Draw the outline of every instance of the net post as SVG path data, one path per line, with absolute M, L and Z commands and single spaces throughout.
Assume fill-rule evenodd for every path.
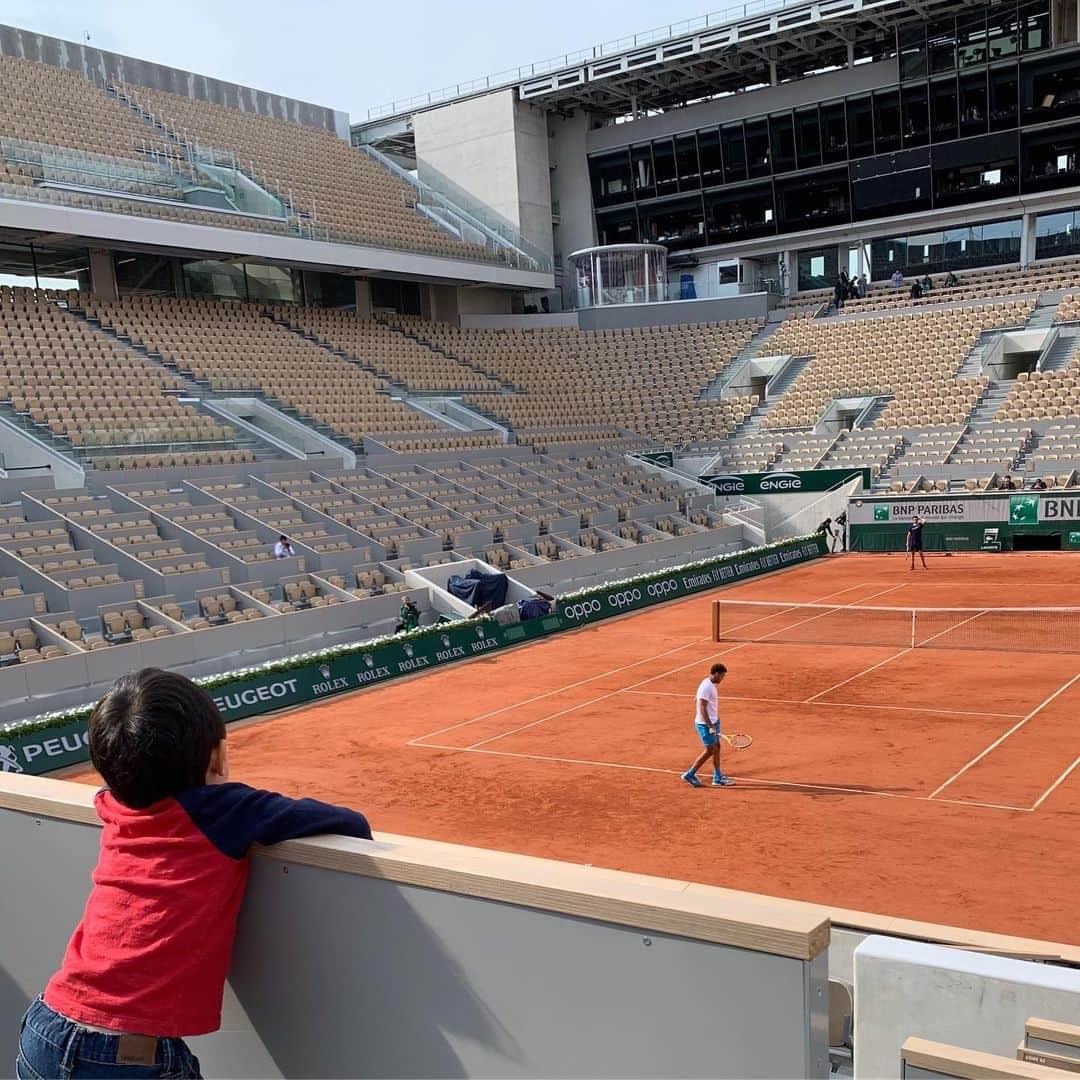
M 715 643 L 720 641 L 720 602 L 714 599 L 712 602 L 712 639 Z
M 916 629 L 917 609 L 911 609 L 911 633 L 910 646 L 913 650 L 915 648 L 917 639 L 916 634 Z

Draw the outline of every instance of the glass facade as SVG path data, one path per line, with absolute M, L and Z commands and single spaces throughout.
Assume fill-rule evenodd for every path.
M 829 287 L 833 287 L 838 277 L 838 250 L 835 245 L 827 248 L 799 250 L 797 254 L 797 287 L 798 291 Z
M 183 264 L 182 269 L 186 295 L 191 297 L 249 302 L 302 303 L 302 294 L 298 272 L 286 268 L 259 264 L 238 264 L 207 260 L 195 260 Z
M 1080 118 L 1080 47 L 1049 52 L 1049 0 L 982 8 L 903 30 L 896 41 L 902 76 L 899 86 L 819 102 L 640 143 L 589 157 L 598 238 L 601 243 L 654 242 L 682 250 L 1060 188 L 1079 184 L 1078 159 Z
M 1036 220 L 1036 239 L 1035 258 L 1041 259 L 1080 254 L 1080 210 L 1069 210 L 1065 211 L 1039 215 Z
M 1021 219 L 1012 219 L 923 233 L 873 239 L 870 245 L 871 280 L 886 280 L 897 270 L 906 276 L 1020 262 Z

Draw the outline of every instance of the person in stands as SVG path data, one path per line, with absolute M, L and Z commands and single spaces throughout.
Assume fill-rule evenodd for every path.
M 890 280 L 892 288 L 900 288 L 903 284 L 903 273 L 898 269 L 896 269 L 891 276 Z
M 922 280 L 921 284 L 923 295 L 928 294 L 934 289 L 933 281 L 928 272 Z
M 531 597 L 492 609 L 490 602 L 485 602 L 475 609 L 470 618 L 478 618 L 489 614 L 501 625 L 511 625 L 552 614 L 556 605 L 556 597 L 538 590 Z
M 280 559 L 294 557 L 296 553 L 287 536 L 281 534 L 274 548 L 275 558 Z
M 399 620 L 395 628 L 395 633 L 406 632 L 416 629 L 419 625 L 420 619 L 420 611 L 414 600 L 407 595 L 403 600 L 399 610 Z
M 923 292 L 922 286 L 919 281 L 916 280 L 911 283 L 909 297 L 914 300 L 922 298 Z
M 1035 480 L 1032 486 L 1032 490 L 1040 491 L 1044 491 L 1048 489 L 1048 486 L 1044 480 L 1040 477 Z
M 918 552 L 923 568 L 927 569 L 923 546 L 923 530 L 925 522 L 921 517 L 915 515 L 909 528 L 906 539 L 906 550 L 911 554 L 911 570 L 915 570 L 915 554 Z
M 868 283 L 865 275 L 861 274 L 858 277 L 856 284 L 856 296 L 861 299 L 866 297 L 868 294 Z
M 25 1014 L 18 1039 L 16 1074 L 21 1080 L 44 1077 L 189 1078 L 200 1076 L 200 1066 L 184 1039 L 219 1029 L 223 995 L 254 845 L 329 833 L 371 840 L 370 825 L 361 813 L 308 799 L 295 800 L 230 781 L 225 724 L 211 696 L 180 674 L 149 668 L 121 676 L 95 707 L 88 724 L 90 758 L 108 786 L 95 795 L 95 811 L 104 824 L 91 892 L 60 967 Z
M 1017 486 L 1010 474 L 1006 474 L 1001 483 L 1001 490 L 1009 491 L 1013 491 L 1017 490 Z
M 956 273 L 950 270 L 945 280 L 945 288 L 951 288 L 956 287 L 959 283 Z

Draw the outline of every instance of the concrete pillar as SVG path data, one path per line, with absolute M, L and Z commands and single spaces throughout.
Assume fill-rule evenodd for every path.
M 355 294 L 356 314 L 358 318 L 367 319 L 372 317 L 372 305 L 370 281 L 366 278 L 355 278 Z
M 1023 215 L 1020 242 L 1020 254 L 1019 261 L 1021 266 L 1027 266 L 1036 259 L 1036 214 L 1028 212 Z
M 315 271 L 301 270 L 300 274 L 303 293 L 302 298 L 305 305 L 312 306 L 317 306 L 322 303 L 321 275 Z
M 797 292 L 798 280 L 797 251 L 792 249 L 781 252 L 779 257 L 783 264 L 781 268 L 782 295 L 788 297 L 792 296 Z
M 101 300 L 116 300 L 118 295 L 115 271 L 112 253 L 108 250 L 96 249 L 91 249 L 89 253 L 90 277 L 91 291 Z
M 430 296 L 431 310 L 430 317 L 432 321 L 459 325 L 458 288 L 452 285 L 430 285 Z

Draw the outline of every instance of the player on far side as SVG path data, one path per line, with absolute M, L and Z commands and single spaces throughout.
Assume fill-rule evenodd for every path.
M 718 694 L 717 687 L 727 673 L 726 666 L 718 662 L 711 666 L 709 674 L 698 686 L 695 701 L 695 726 L 704 748 L 702 752 L 693 764 L 681 777 L 687 783 L 694 787 L 703 786 L 695 773 L 710 757 L 713 762 L 713 773 L 712 786 L 717 787 L 735 786 L 734 780 L 722 774 L 720 760 L 720 726 L 718 714 Z
M 928 569 L 923 549 L 923 528 L 925 523 L 923 519 L 915 515 L 909 528 L 906 540 L 906 548 L 911 556 L 911 570 L 915 570 L 915 554 L 918 552 L 923 568 Z

